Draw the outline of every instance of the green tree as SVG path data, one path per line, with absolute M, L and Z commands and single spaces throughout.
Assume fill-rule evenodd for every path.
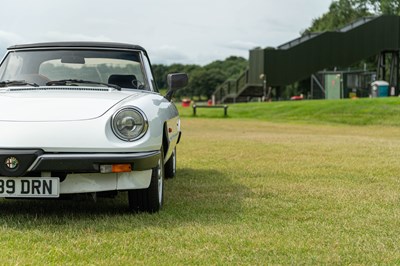
M 234 79 L 238 77 L 247 67 L 249 62 L 245 59 L 241 57 L 234 56 L 230 56 L 223 61 L 219 60 L 213 62 L 209 64 L 204 67 L 206 69 L 219 69 L 223 71 L 228 79 Z
M 192 98 L 195 96 L 198 98 L 204 98 L 209 99 L 217 87 L 228 79 L 232 78 L 233 79 L 237 78 L 248 66 L 248 61 L 242 57 L 232 56 L 222 60 L 217 60 L 205 66 L 193 65 L 173 64 L 169 66 L 155 64 L 153 67 L 154 76 L 159 88 L 167 88 L 167 74 L 172 73 L 183 72 L 189 74 L 189 86 L 186 88 L 178 91 L 175 95 L 177 97 L 187 97 Z
M 192 72 L 202 67 L 195 65 L 194 65 L 173 64 L 169 66 L 164 65 L 160 64 L 155 64 L 151 67 L 153 68 L 153 72 L 155 76 L 155 80 L 159 88 L 163 89 L 167 88 L 167 75 L 171 73 L 182 73 L 180 72 L 187 73 L 190 77 Z
M 152 67 L 153 72 L 155 81 L 157 84 L 158 88 L 165 88 L 167 87 L 166 80 L 167 66 L 160 64 L 156 64 L 152 65 Z
M 371 16 L 372 14 L 370 11 L 368 1 L 356 0 L 339 0 L 337 1 L 333 1 L 329 7 L 329 11 L 325 13 L 319 18 L 313 19 L 312 23 L 310 27 L 304 31 L 304 33 L 317 32 L 322 32 L 326 31 L 335 30 L 344 26 L 360 18 L 367 16 Z
M 197 97 L 201 100 L 204 95 L 206 99 L 210 99 L 212 94 L 215 90 L 218 85 L 223 83 L 226 79 L 226 74 L 221 69 L 213 68 L 208 69 L 204 68 L 203 69 L 199 69 L 193 72 L 189 83 L 189 87 L 192 91 L 192 95 Z
M 367 7 L 374 11 L 375 14 L 386 14 L 399 15 L 400 13 L 400 0 L 358 0 L 355 2 L 359 2 L 359 4 L 363 4 Z
M 331 3 L 328 11 L 321 16 L 313 20 L 311 26 L 304 31 L 304 33 L 329 31 L 330 30 L 335 30 L 348 24 L 357 19 L 368 16 L 387 14 L 394 15 L 400 15 L 400 0 L 336 0 Z

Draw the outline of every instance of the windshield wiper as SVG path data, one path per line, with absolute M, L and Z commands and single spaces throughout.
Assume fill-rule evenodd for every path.
M 114 88 L 118 90 L 121 90 L 121 87 L 117 85 L 100 82 L 90 81 L 86 80 L 72 79 L 65 79 L 63 80 L 58 80 L 50 81 L 46 83 L 47 86 L 60 85 L 65 85 L 75 83 L 87 84 L 91 84 L 104 85 L 105 86 Z
M 39 85 L 35 83 L 31 83 L 27 82 L 24 80 L 8 80 L 4 81 L 1 81 L 0 83 L 0 87 L 18 86 L 22 86 L 26 85 L 35 87 L 39 87 Z

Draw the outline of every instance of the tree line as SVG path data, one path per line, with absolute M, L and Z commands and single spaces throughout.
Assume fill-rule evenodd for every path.
M 159 88 L 163 89 L 167 88 L 167 74 L 173 73 L 186 72 L 189 76 L 189 83 L 187 87 L 178 91 L 175 95 L 176 97 L 181 98 L 186 97 L 191 99 L 204 100 L 210 99 L 212 94 L 219 85 L 229 79 L 237 79 L 241 73 L 245 71 L 248 66 L 248 62 L 244 57 L 231 56 L 223 60 L 218 60 L 204 66 L 190 64 L 186 65 L 180 64 L 173 64 L 168 66 L 160 64 L 153 64 L 153 71 L 155 76 L 155 80 Z

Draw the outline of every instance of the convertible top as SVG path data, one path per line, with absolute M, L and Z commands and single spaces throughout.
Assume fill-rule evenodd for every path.
M 45 48 L 108 48 L 125 49 L 140 50 L 146 52 L 144 48 L 138 45 L 127 44 L 123 43 L 103 42 L 47 42 L 45 43 L 38 43 L 28 44 L 14 45 L 7 48 L 7 50 L 29 49 L 32 48 L 36 49 Z

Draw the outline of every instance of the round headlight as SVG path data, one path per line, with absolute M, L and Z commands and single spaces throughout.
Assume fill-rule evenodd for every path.
M 138 109 L 131 107 L 127 107 L 119 110 L 113 115 L 111 123 L 113 132 L 116 136 L 122 140 L 127 141 L 133 141 L 138 139 L 142 137 L 146 133 L 148 125 L 147 120 L 144 114 Z

